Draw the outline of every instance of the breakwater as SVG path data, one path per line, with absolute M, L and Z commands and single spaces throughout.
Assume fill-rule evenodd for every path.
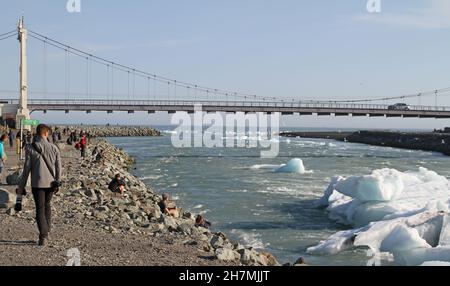
M 158 130 L 150 127 L 134 126 L 58 126 L 58 129 L 62 130 L 66 129 L 74 131 L 79 131 L 81 130 L 89 134 L 93 137 L 142 137 L 161 136 L 161 132 Z
M 439 152 L 444 154 L 450 156 L 450 133 L 414 132 L 375 131 L 358 131 L 356 132 L 281 132 L 279 136 L 290 137 L 317 138 L 330 139 L 355 143 L 361 143 L 370 145 L 390 147 L 406 149 Z

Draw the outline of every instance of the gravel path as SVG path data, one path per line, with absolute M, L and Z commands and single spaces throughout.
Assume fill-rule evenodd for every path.
M 50 236 L 51 242 L 48 247 L 38 247 L 36 240 L 38 234 L 34 220 L 29 216 L 34 215 L 34 210 L 30 210 L 20 217 L 6 215 L 3 210 L 0 214 L 0 265 L 25 266 L 62 266 L 68 263 L 67 251 L 72 248 L 76 248 L 80 251 L 81 265 L 88 265 L 106 266 L 143 265 L 155 266 L 188 265 L 231 265 L 214 259 L 206 253 L 199 251 L 196 247 L 183 244 L 183 239 L 175 239 L 171 235 L 158 237 L 128 234 L 114 234 L 101 231 L 94 225 L 86 220 L 86 226 L 73 225 L 61 218 L 55 218 L 54 227 Z

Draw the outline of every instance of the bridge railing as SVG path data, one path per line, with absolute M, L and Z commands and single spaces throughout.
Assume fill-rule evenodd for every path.
M 28 104 L 32 106 L 40 106 L 53 105 L 70 107 L 75 105 L 82 106 L 130 106 L 190 106 L 197 105 L 227 107 L 256 107 L 279 108 L 309 108 L 332 109 L 370 110 L 387 110 L 390 105 L 378 104 L 346 103 L 333 102 L 293 101 L 227 101 L 213 100 L 203 101 L 181 100 L 121 100 L 99 99 L 29 99 Z M 450 106 L 429 106 L 411 105 L 407 107 L 413 111 L 450 111 Z M 18 104 L 18 99 L 7 99 L 1 101 L 10 104 Z

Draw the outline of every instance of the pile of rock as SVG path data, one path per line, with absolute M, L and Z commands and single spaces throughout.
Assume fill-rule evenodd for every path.
M 66 128 L 73 130 L 78 130 L 76 131 L 82 130 L 88 133 L 94 137 L 138 137 L 157 136 L 161 136 L 161 132 L 153 128 L 147 127 L 118 126 L 85 126 L 71 127 L 59 126 L 59 129 L 62 130 Z
M 187 245 L 196 246 L 208 256 L 234 264 L 272 266 L 279 265 L 275 258 L 269 253 L 260 253 L 251 248 L 247 248 L 237 242 L 231 240 L 223 233 L 214 233 L 207 229 L 195 226 L 195 219 L 193 214 L 185 212 L 181 213 L 179 219 L 162 214 L 158 205 L 161 196 L 149 188 L 141 181 L 127 171 L 133 162 L 132 158 L 123 151 L 105 141 L 95 139 L 88 148 L 96 147 L 104 151 L 104 160 L 97 163 L 90 158 L 81 159 L 71 159 L 64 163 L 63 182 L 64 189 L 54 197 L 56 215 L 63 217 L 66 223 L 73 224 L 85 225 L 87 221 L 95 223 L 97 230 L 113 233 L 138 234 L 156 237 L 170 237 L 178 240 Z M 118 172 L 125 179 L 127 199 L 108 190 L 108 183 Z

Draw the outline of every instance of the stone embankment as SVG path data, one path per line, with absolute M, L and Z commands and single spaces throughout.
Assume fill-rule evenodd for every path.
M 57 229 L 75 228 L 72 233 L 84 233 L 90 229 L 86 237 L 102 237 L 104 251 L 115 252 L 108 247 L 128 239 L 131 243 L 122 247 L 126 249 L 132 247 L 134 254 L 124 260 L 125 254 L 118 253 L 107 262 L 95 260 L 92 253 L 92 260 L 85 263 L 96 265 L 110 265 L 111 261 L 128 265 L 140 265 L 144 264 L 157 265 L 163 261 L 162 254 L 154 253 L 154 248 L 149 248 L 145 243 L 163 244 L 170 241 L 161 251 L 168 254 L 182 252 L 184 257 L 172 257 L 165 265 L 185 265 L 189 260 L 191 264 L 216 265 L 255 265 L 268 266 L 279 265 L 274 256 L 268 253 L 256 251 L 230 239 L 223 233 L 195 226 L 194 214 L 183 212 L 179 218 L 164 215 L 157 204 L 161 196 L 128 171 L 134 160 L 122 150 L 101 139 L 93 139 L 89 147 L 90 151 L 96 146 L 103 151 L 104 157 L 100 163 L 89 157 L 84 159 L 79 158 L 79 152 L 71 146 L 60 143 L 58 145 L 64 157 L 63 188 L 54 198 L 54 207 L 56 219 L 55 225 Z M 34 208 L 30 195 L 27 197 L 23 212 L 17 214 L 12 208 L 15 198 L 12 187 L 8 191 L 4 190 L 0 195 L 0 207 L 4 207 L 6 211 L 0 212 L 0 219 L 3 231 L 9 230 L 4 236 L 13 236 L 16 228 L 8 224 L 21 225 L 17 220 L 27 220 L 31 225 L 34 221 Z M 108 190 L 108 184 L 115 174 L 121 174 L 126 183 L 127 199 Z M 70 232 L 62 234 L 56 230 L 60 243 L 55 242 L 57 248 L 74 239 Z M 77 238 L 84 246 L 85 251 L 97 252 L 93 245 L 99 242 L 85 241 L 83 236 Z M 98 129 L 81 128 L 98 136 L 110 136 L 106 134 L 117 134 Z M 21 172 L 10 169 L 13 174 L 7 181 L 14 184 Z M 15 257 L 11 256 L 11 262 L 3 261 L 0 257 L 0 264 L 15 264 Z M 141 241 L 146 247 L 133 246 L 133 240 Z M 0 251 L 8 251 L 7 247 L 0 242 Z M 40 265 L 39 261 L 29 263 L 33 265 Z M 172 251 L 176 244 L 179 252 Z M 22 255 L 32 255 L 31 252 Z M 198 262 L 200 256 L 204 259 Z
M 444 154 L 450 156 L 450 134 L 448 133 L 403 132 L 383 131 L 359 131 L 355 132 L 281 132 L 279 136 L 290 137 L 317 138 L 330 139 L 355 143 L 361 143 L 371 145 L 416 150 L 439 152 Z
M 444 154 L 450 156 L 450 134 L 426 133 L 417 133 L 395 132 L 373 131 L 360 131 L 353 133 L 347 137 L 348 142 L 361 143 L 372 145 L 398 148 L 416 150 L 439 152 Z
M 156 136 L 161 136 L 160 131 L 156 129 L 148 127 L 132 126 L 59 126 L 58 128 L 61 130 L 68 128 L 72 130 L 82 130 L 87 133 L 94 137 L 133 137 Z

